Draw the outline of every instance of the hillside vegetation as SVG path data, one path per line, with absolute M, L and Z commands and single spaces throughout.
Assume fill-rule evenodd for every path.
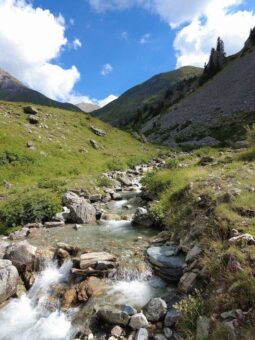
M 160 74 L 155 76 L 141 84 L 130 89 L 122 95 L 116 100 L 107 105 L 101 109 L 93 112 L 93 115 L 115 126 L 124 127 L 132 126 L 136 118 L 137 112 L 138 109 L 142 109 L 146 106 L 152 106 L 156 103 L 158 106 L 158 102 L 164 99 L 166 92 L 174 90 L 176 85 L 184 80 L 201 75 L 203 69 L 195 67 L 188 66 L 176 70 Z
M 156 156 L 159 150 L 153 146 L 140 143 L 128 133 L 114 128 L 94 118 L 82 113 L 72 112 L 44 106 L 37 106 L 39 123 L 35 125 L 28 122 L 29 115 L 23 112 L 23 107 L 27 105 L 22 103 L 16 104 L 12 103 L 0 102 L 0 117 L 1 121 L 0 132 L 0 206 L 11 206 L 10 202 L 15 199 L 22 200 L 36 192 L 38 197 L 49 193 L 54 199 L 58 200 L 63 192 L 69 188 L 83 188 L 90 191 L 101 183 L 103 172 L 111 170 L 120 170 L 145 161 Z M 95 135 L 91 129 L 91 125 L 106 132 L 106 136 L 102 137 Z M 98 149 L 92 147 L 91 140 L 96 142 Z

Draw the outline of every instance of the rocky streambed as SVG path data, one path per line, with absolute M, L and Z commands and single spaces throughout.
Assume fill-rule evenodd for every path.
M 105 195 L 96 194 L 88 196 L 81 190 L 72 190 L 63 196 L 63 211 L 55 216 L 53 220 L 46 222 L 44 226 L 34 223 L 27 225 L 20 231 L 10 235 L 10 239 L 2 239 L 0 243 L 0 304 L 0 339 L 12 340 L 21 339 L 105 339 L 146 339 L 150 336 L 159 339 L 175 339 L 179 336 L 175 331 L 174 325 L 180 316 L 173 306 L 182 296 L 181 291 L 188 292 L 196 277 L 183 278 L 183 268 L 186 261 L 197 256 L 199 248 L 185 257 L 173 243 L 157 238 L 159 229 L 147 209 L 148 197 L 141 191 L 140 180 L 144 173 L 164 165 L 163 159 L 124 172 L 113 172 L 107 175 L 113 182 L 113 188 L 105 188 Z M 176 283 L 183 280 L 181 289 L 177 292 Z

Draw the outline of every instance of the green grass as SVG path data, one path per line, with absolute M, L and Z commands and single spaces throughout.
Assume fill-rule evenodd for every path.
M 79 112 L 72 112 L 44 106 L 36 106 L 39 110 L 40 126 L 31 125 L 27 120 L 27 116 L 23 111 L 23 107 L 28 104 L 0 102 L 0 117 L 1 121 L 0 132 L 0 195 L 5 199 L 0 202 L 0 208 L 4 203 L 21 195 L 29 195 L 35 192 L 41 193 L 54 192 L 59 195 L 67 189 L 78 187 L 91 191 L 97 184 L 98 175 L 109 170 L 120 170 L 143 161 L 144 162 L 156 156 L 162 148 L 140 143 L 128 133 L 114 128 L 94 118 Z M 90 129 L 91 124 L 107 132 L 106 138 L 97 136 Z M 93 138 L 102 148 L 96 151 L 89 142 Z M 31 151 L 27 146 L 28 141 L 32 141 L 35 149 Z M 11 187 L 6 187 L 6 182 L 11 183 Z

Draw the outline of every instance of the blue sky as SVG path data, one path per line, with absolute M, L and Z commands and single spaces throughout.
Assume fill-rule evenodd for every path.
M 0 0 L 0 49 L 5 52 L 0 54 L 0 67 L 4 68 L 29 86 L 55 99 L 74 102 L 85 101 L 98 102 L 101 106 L 118 96 L 131 87 L 158 73 L 168 71 L 180 66 L 189 65 L 203 66 L 207 60 L 209 51 L 219 35 L 224 39 L 228 55 L 234 53 L 242 47 L 250 28 L 255 26 L 255 5 L 254 0 L 98 0 Z

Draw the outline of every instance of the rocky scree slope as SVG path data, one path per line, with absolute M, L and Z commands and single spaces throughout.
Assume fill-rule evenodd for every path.
M 99 110 L 93 112 L 93 115 L 117 127 L 123 127 L 132 126 L 135 120 L 138 109 L 142 109 L 146 105 L 150 106 L 164 98 L 166 91 L 172 90 L 177 84 L 185 79 L 201 75 L 203 69 L 195 67 L 187 66 L 173 71 L 160 74 L 155 76 L 141 84 L 130 89 L 114 101 Z
M 188 96 L 177 104 L 171 107 L 165 112 L 152 119 L 144 124 L 141 130 L 151 142 L 158 143 L 162 143 L 169 146 L 180 144 L 202 145 L 205 144 L 214 145 L 231 140 L 240 140 L 244 138 L 245 130 L 242 126 L 255 122 L 255 51 L 254 49 L 244 54 L 238 54 L 232 61 L 227 64 L 223 70 L 194 93 Z
M 51 99 L 45 96 L 40 93 L 25 86 L 18 80 L 5 71 L 0 68 L 0 100 L 14 102 L 29 102 L 34 104 L 43 105 L 74 111 L 80 111 L 80 109 L 74 105 L 67 103 L 62 103 Z

